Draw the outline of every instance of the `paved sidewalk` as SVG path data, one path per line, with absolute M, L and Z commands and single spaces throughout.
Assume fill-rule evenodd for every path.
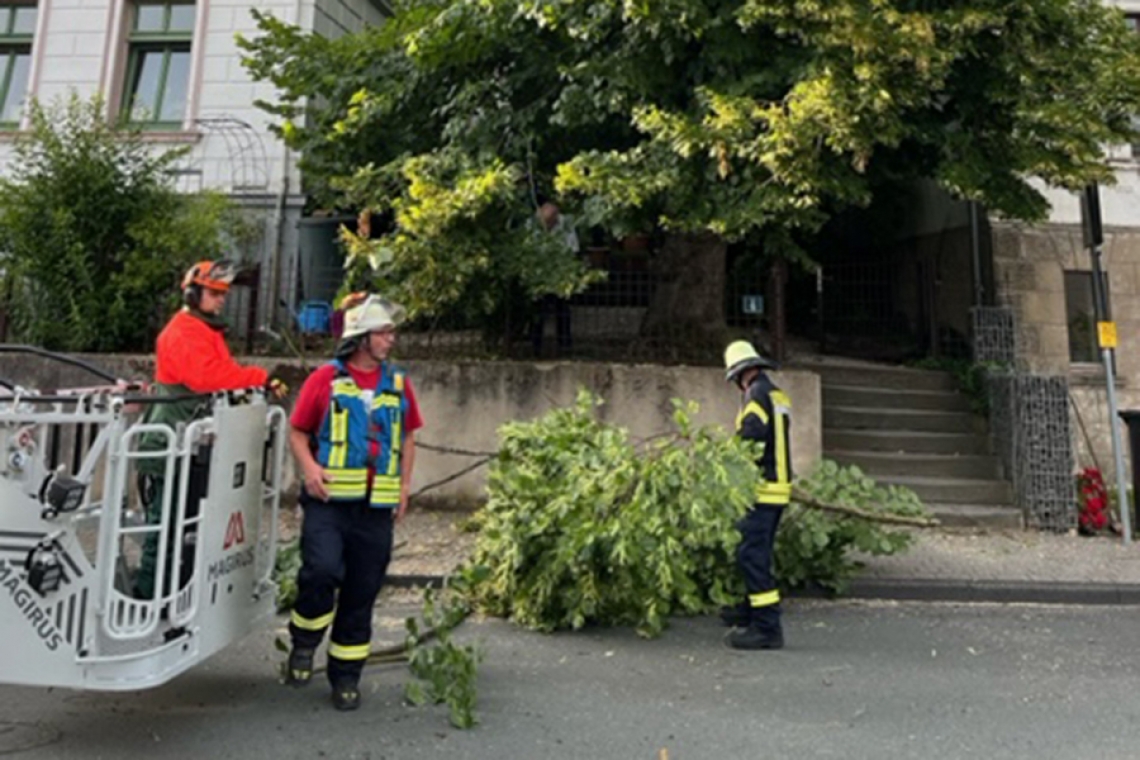
M 972 532 L 931 530 L 917 532 L 915 543 L 907 553 L 898 556 L 865 558 L 866 568 L 851 586 L 853 597 L 965 601 L 1140 604 L 1140 541 L 1125 546 L 1119 537 L 1093 537 L 1022 530 Z
M 1126 546 L 1119 537 L 1093 537 L 1025 531 L 919 530 L 913 547 L 903 555 L 888 557 L 864 557 L 865 568 L 852 584 L 848 597 L 940 601 L 1019 602 L 1086 604 L 1140 604 L 1140 540 Z M 443 577 L 469 555 L 476 536 L 461 529 L 469 513 L 413 510 L 397 530 L 397 547 L 390 573 L 394 585 L 418 584 Z

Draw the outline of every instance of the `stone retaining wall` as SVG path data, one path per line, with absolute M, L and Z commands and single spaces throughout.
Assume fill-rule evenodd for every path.
M 424 443 L 480 451 L 497 449 L 497 428 L 507 421 L 533 419 L 555 406 L 570 404 L 581 386 L 601 395 L 608 403 L 599 410 L 602 418 L 628 428 L 633 436 L 646 437 L 671 430 L 672 398 L 693 399 L 701 405 L 698 423 L 731 426 L 737 411 L 738 397 L 717 368 L 579 363 L 453 362 L 415 361 L 403 363 L 413 381 L 427 425 L 416 436 Z M 817 374 L 803 369 L 773 373 L 774 380 L 788 392 L 794 404 L 793 464 L 797 472 L 805 472 L 820 458 L 822 445 L 820 380 Z M 40 389 L 99 383 L 84 371 L 35 357 L 0 354 L 0 377 Z M 414 488 L 443 479 L 471 463 L 472 458 L 420 450 L 417 458 Z M 103 355 L 83 357 L 125 379 L 153 377 L 153 359 L 145 356 Z M 482 468 L 431 492 L 451 502 L 470 502 L 482 496 L 486 468 Z M 260 358 L 253 360 L 275 373 L 286 376 L 295 393 L 305 373 L 299 362 Z

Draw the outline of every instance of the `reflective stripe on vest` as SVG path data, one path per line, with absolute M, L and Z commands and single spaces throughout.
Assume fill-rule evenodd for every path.
M 757 495 L 768 497 L 778 495 L 784 500 L 780 503 L 786 504 L 790 501 L 791 489 L 791 476 L 788 423 L 791 417 L 791 400 L 782 390 L 776 390 L 770 394 L 774 415 L 774 430 L 776 469 L 776 482 L 762 484 L 762 487 L 757 489 Z
M 776 389 L 768 393 L 773 412 L 771 419 L 760 403 L 750 399 L 736 418 L 736 430 L 740 431 L 747 416 L 754 414 L 768 427 L 768 439 L 761 443 L 763 456 L 772 447 L 774 458 L 774 479 L 767 479 L 767 473 L 763 473 L 761 481 L 756 486 L 754 497 L 756 503 L 777 506 L 786 506 L 790 501 L 792 493 L 789 441 L 789 432 L 791 413 L 791 400 L 782 390 Z
M 375 507 L 388 508 L 398 506 L 401 488 L 403 420 L 407 405 L 403 372 L 382 365 L 379 382 L 374 390 L 366 391 L 359 388 L 342 363 L 333 362 L 338 371 L 331 384 L 329 408 L 316 437 L 317 447 L 316 458 L 330 478 L 328 488 L 331 501 L 347 501 L 364 499 L 372 492 L 368 502 Z M 371 441 L 376 441 L 379 449 L 378 457 L 371 457 Z M 370 467 L 374 474 L 370 485 L 367 477 Z

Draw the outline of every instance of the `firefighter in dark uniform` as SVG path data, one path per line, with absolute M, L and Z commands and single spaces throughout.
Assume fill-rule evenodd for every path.
M 792 475 L 790 442 L 791 402 L 788 396 L 773 383 L 764 370 L 774 368 L 773 363 L 761 356 L 746 340 L 730 343 L 725 352 L 726 380 L 736 384 L 742 394 L 741 410 L 736 419 L 736 433 L 742 438 L 762 445 L 762 454 L 757 463 L 761 471 L 761 478 L 756 488 L 754 505 L 738 526 L 742 536 L 737 552 L 737 561 L 744 579 L 747 599 L 736 606 L 724 608 L 721 614 L 725 623 L 737 628 L 727 636 L 727 645 L 737 649 L 780 649 L 783 645 L 779 589 L 772 569 L 775 538 L 783 510 L 790 502 Z
M 300 501 L 304 512 L 301 540 L 302 565 L 297 579 L 298 593 L 290 621 L 292 645 L 287 667 L 287 681 L 300 687 L 311 680 L 315 650 L 331 626 L 327 672 L 336 709 L 355 710 L 360 704 L 359 679 L 370 650 L 373 605 L 384 581 L 392 549 L 393 525 L 405 514 L 415 454 L 414 431 L 423 424 L 414 391 L 405 373 L 388 362 L 399 316 L 395 306 L 374 296 L 357 296 L 345 314 L 344 329 L 335 360 L 315 370 L 304 382 L 290 420 L 290 445 L 304 479 Z

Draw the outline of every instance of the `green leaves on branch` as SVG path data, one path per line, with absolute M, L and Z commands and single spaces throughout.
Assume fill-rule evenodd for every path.
M 518 214 L 526 208 L 519 174 L 496 159 L 476 163 L 456 152 L 438 152 L 404 160 L 383 169 L 368 169 L 339 185 L 362 195 L 367 204 L 395 217 L 391 231 L 372 239 L 341 230 L 348 252 L 346 289 L 376 288 L 404 304 L 412 317 L 436 316 L 458 306 L 473 314 L 489 314 L 507 288 L 516 283 L 530 299 L 551 293 L 567 297 L 598 277 L 598 273 L 590 273 L 557 236 L 547 234 L 528 214 Z M 365 188 L 372 184 L 403 187 L 398 195 L 385 199 L 371 197 Z
M 255 13 L 262 35 L 238 41 L 252 76 L 273 82 L 282 93 L 278 103 L 260 105 L 280 120 L 278 129 L 288 145 L 299 151 L 309 189 L 324 206 L 372 211 L 374 238 L 344 236 L 350 255 L 346 289 L 375 288 L 405 304 L 412 318 L 446 316 L 454 325 L 483 326 L 496 309 L 518 297 L 567 296 L 584 288 L 593 278 L 567 247 L 536 229 L 536 162 L 554 160 L 542 154 L 533 120 L 544 122 L 559 74 L 555 62 L 530 40 L 511 35 L 500 13 L 509 9 L 441 2 L 396 2 L 396 14 L 382 26 L 330 42 L 289 27 L 265 14 Z M 499 56 L 502 44 L 512 48 L 511 54 L 491 66 L 483 55 Z M 517 68 L 528 73 L 513 79 L 508 70 Z
M 509 423 L 501 428 L 502 447 L 489 475 L 488 495 L 473 564 L 487 569 L 486 581 L 473 587 L 474 601 L 492 614 L 509 618 L 526 627 L 546 631 L 596 624 L 633 625 L 645 637 L 660 634 L 669 615 L 698 612 L 730 599 L 728 585 L 737 535 L 733 524 L 748 509 L 755 467 L 749 447 L 713 429 L 694 429 L 690 421 L 693 404 L 676 404 L 677 434 L 636 445 L 624 430 L 596 420 L 597 400 L 583 390 L 573 406 L 552 411 L 537 421 Z
M 814 509 L 800 501 L 792 501 L 781 521 L 776 549 L 776 573 L 782 584 L 789 588 L 802 588 L 815 585 L 836 593 L 843 593 L 852 577 L 858 572 L 859 564 L 850 556 L 854 552 L 873 555 L 890 555 L 906 550 L 913 536 L 910 532 L 865 519 Z M 832 461 L 825 460 L 818 465 L 810 475 L 797 481 L 796 491 L 811 500 L 841 507 L 851 507 L 871 515 L 890 515 L 920 518 L 929 517 L 927 512 L 914 492 L 898 486 L 880 486 L 856 467 L 842 467 Z
M 298 591 L 297 580 L 302 563 L 302 557 L 300 549 L 300 540 L 299 539 L 278 546 L 275 562 L 273 577 L 276 587 L 276 607 L 278 612 L 286 612 L 292 609 L 295 603 Z
M 409 665 L 413 678 L 405 686 L 405 697 L 411 703 L 418 706 L 426 704 L 447 704 L 450 711 L 450 722 L 457 728 L 471 728 L 478 722 L 474 712 L 476 704 L 476 673 L 481 654 L 474 644 L 460 646 L 452 640 L 452 632 L 468 615 L 470 608 L 461 594 L 447 592 L 440 600 L 432 589 L 426 589 L 423 608 L 423 631 L 418 621 L 410 616 L 406 621 L 406 648 L 409 653 Z M 434 642 L 428 643 L 425 632 L 431 632 Z
M 691 421 L 695 404 L 675 402 L 675 433 L 636 445 L 624 430 L 597 420 L 595 411 L 600 402 L 584 390 L 573 407 L 554 410 L 534 422 L 513 422 L 501 428 L 502 448 L 489 476 L 488 495 L 472 565 L 486 575 L 483 581 L 471 584 L 473 601 L 486 611 L 537 630 L 577 629 L 589 624 L 632 625 L 644 636 L 659 635 L 670 615 L 699 613 L 737 600 L 742 591 L 734 557 L 739 538 L 735 525 L 750 507 L 758 473 L 755 448 L 714 428 L 695 428 Z M 840 591 L 856 567 L 848 552 L 892 553 L 906 547 L 907 536 L 861 519 L 791 506 L 781 530 L 776 561 L 789 587 L 814 583 Z M 813 476 L 799 483 L 802 490 L 818 499 L 875 513 L 924 514 L 915 496 L 906 490 L 879 488 L 859 471 L 824 463 Z
M 1033 180 L 1068 189 L 1111 177 L 1106 150 L 1132 140 L 1131 116 L 1140 110 L 1140 39 L 1128 29 L 1119 10 L 1094 0 L 969 0 L 953 3 L 847 0 L 673 0 L 655 3 L 432 0 L 396 3 L 395 14 L 384 26 L 328 42 L 259 15 L 263 36 L 242 43 L 251 73 L 280 87 L 281 100 L 263 107 L 283 119 L 280 129 L 291 145 L 303 151 L 306 177 L 331 200 L 330 178 L 351 176 L 371 162 L 383 167 L 398 159 L 456 150 L 480 166 L 494 158 L 547 191 L 551 180 L 613 231 L 658 224 L 685 232 L 709 231 L 732 238 L 798 228 L 810 231 L 838 207 L 866 202 L 878 185 L 932 177 L 949 191 L 1011 218 L 1040 219 L 1048 209 Z

